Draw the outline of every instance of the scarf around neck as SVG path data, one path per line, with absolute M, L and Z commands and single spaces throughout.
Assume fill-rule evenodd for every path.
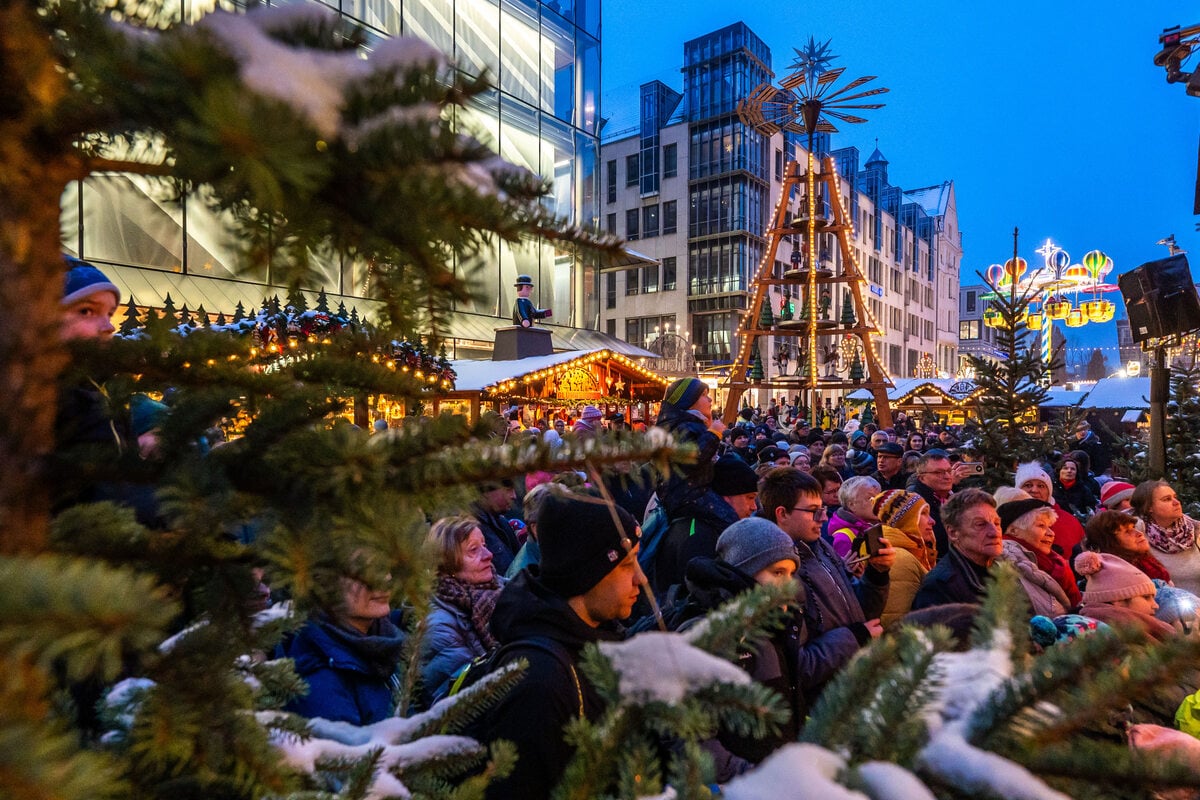
M 490 632 L 488 624 L 496 605 L 501 589 L 500 584 L 494 573 L 491 580 L 485 583 L 468 583 L 454 576 L 439 574 L 437 578 L 436 594 L 442 600 L 463 611 L 469 616 L 472 628 L 486 649 L 490 650 L 496 646 L 497 642 Z
M 1167 554 L 1177 553 L 1196 546 L 1196 523 L 1185 515 L 1178 520 L 1165 528 L 1158 525 L 1149 519 L 1146 519 L 1146 536 L 1153 547 Z

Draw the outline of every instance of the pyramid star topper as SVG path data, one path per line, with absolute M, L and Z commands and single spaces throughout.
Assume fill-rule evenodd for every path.
M 847 112 L 851 110 L 869 110 L 883 107 L 883 103 L 867 103 L 855 102 L 890 91 L 883 87 L 854 91 L 874 80 L 877 76 L 863 76 L 836 90 L 834 86 L 846 68 L 830 68 L 830 63 L 836 56 L 830 52 L 831 39 L 819 45 L 812 36 L 803 49 L 796 49 L 797 58 L 791 66 L 794 70 L 777 86 L 767 83 L 759 85 L 737 106 L 741 121 L 768 135 L 783 131 L 808 134 L 810 141 L 816 132 L 834 133 L 838 130 L 830 119 L 850 124 L 865 123 L 865 118 Z
M 818 75 L 828 70 L 830 64 L 837 56 L 830 51 L 832 39 L 827 40 L 822 44 L 818 44 L 811 34 L 808 43 L 802 48 L 793 48 L 796 57 L 788 68 L 795 71 L 803 70 L 811 74 Z

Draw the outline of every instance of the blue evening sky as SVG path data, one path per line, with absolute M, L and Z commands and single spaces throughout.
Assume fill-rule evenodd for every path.
M 1200 6 L 1157 0 L 1083 2 L 1010 0 L 1006 3 L 857 0 L 817 3 L 775 0 L 664 2 L 660 0 L 603 0 L 602 114 L 626 125 L 636 123 L 637 86 L 654 78 L 681 90 L 682 45 L 686 41 L 741 19 L 770 46 L 777 81 L 786 73 L 795 53 L 811 36 L 831 40 L 836 65 L 848 68 L 839 85 L 859 75 L 879 75 L 875 84 L 890 87 L 883 109 L 865 112 L 866 125 L 842 125 L 833 146 L 858 146 L 865 161 L 876 140 L 889 162 L 889 181 L 906 189 L 954 180 L 964 247 L 962 283 L 976 282 L 975 272 L 1012 255 L 1012 228 L 1020 227 L 1020 253 L 1033 265 L 1042 261 L 1034 252 L 1049 236 L 1078 262 L 1086 251 L 1100 248 L 1115 260 L 1114 276 L 1168 253 L 1157 241 L 1173 232 L 1200 276 L 1200 238 L 1192 212 L 1200 131 L 1200 98 L 1188 97 L 1183 84 L 1166 84 L 1165 71 L 1152 63 L 1163 27 L 1200 23 Z M 1069 332 L 1074 347 L 1103 347 L 1111 365 L 1117 364 L 1115 326 L 1094 324 Z M 1124 316 L 1119 293 L 1109 295 Z

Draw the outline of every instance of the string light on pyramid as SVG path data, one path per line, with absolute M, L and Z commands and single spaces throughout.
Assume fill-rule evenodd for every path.
M 889 91 L 884 87 L 865 88 L 877 76 L 864 76 L 837 87 L 845 68 L 833 68 L 830 41 L 819 43 L 811 37 L 790 66 L 793 71 L 776 86 L 768 82 L 757 87 L 737 105 L 740 119 L 768 137 L 782 132 L 808 136 L 803 173 L 799 161 L 789 162 L 768 233 L 768 245 L 753 280 L 751 304 L 738 326 L 738 356 L 730 371 L 725 412 L 726 422 L 736 417 L 743 392 L 751 386 L 789 388 L 805 393 L 814 425 L 820 412 L 820 392 L 861 388 L 871 390 L 881 421 L 890 425 L 887 389 L 891 384 L 874 340 L 881 331 L 864 298 L 865 280 L 851 245 L 854 227 L 842 198 L 841 182 L 833 158 L 818 159 L 813 145 L 816 133 L 837 133 L 836 123 L 859 124 L 867 120 L 850 112 L 881 108 L 883 104 L 862 101 Z M 751 355 L 760 352 L 756 342 L 764 336 L 797 338 L 798 372 L 786 383 L 760 375 L 759 362 L 751 364 Z M 771 326 L 761 325 L 763 303 L 770 303 L 769 286 L 780 286 L 786 298 L 796 297 L 801 316 L 789 319 L 784 313 Z M 793 241 L 792 265 L 780 279 L 772 274 L 780 242 L 786 237 Z M 829 309 L 842 294 L 838 287 L 847 289 L 853 305 L 835 320 Z M 841 272 L 837 275 L 826 243 L 839 249 Z M 795 215 L 790 207 L 793 191 L 805 191 Z M 783 354 L 792 348 L 788 344 L 774 351 Z M 820 375 L 821 355 L 825 360 L 825 375 Z M 837 377 L 847 371 L 851 378 Z

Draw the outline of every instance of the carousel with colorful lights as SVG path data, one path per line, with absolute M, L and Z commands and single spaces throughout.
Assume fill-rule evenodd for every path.
M 1036 252 L 1043 258 L 1043 265 L 1031 272 L 1025 259 L 1018 256 L 1008 259 L 1003 265 L 993 264 L 987 269 L 985 277 L 992 291 L 981 298 L 986 301 L 1002 294 L 1028 298 L 1028 309 L 1015 320 L 1040 333 L 1043 360 L 1050 363 L 1053 353 L 1053 331 L 1055 322 L 1061 322 L 1070 328 L 1079 328 L 1091 323 L 1105 323 L 1113 320 L 1116 313 L 1116 303 L 1104 298 L 1105 294 L 1117 291 L 1119 286 L 1106 282 L 1114 267 L 1112 259 L 1100 250 L 1092 250 L 1085 254 L 1080 262 L 1073 264 L 1069 253 L 1048 239 Z M 990 327 L 1004 327 L 1005 321 L 1000 311 L 989 307 L 983 314 L 983 323 Z
M 845 68 L 830 69 L 829 42 L 819 45 L 812 38 L 792 65 L 794 70 L 777 86 L 765 82 L 738 105 L 740 119 L 765 135 L 808 134 L 806 165 L 793 161 L 786 166 L 782 188 L 767 234 L 767 247 L 750 288 L 751 301 L 739 327 L 737 349 L 727 382 L 724 421 L 733 422 L 747 389 L 777 391 L 800 396 L 814 426 L 833 399 L 856 389 L 866 389 L 875 400 L 874 415 L 884 427 L 892 423 L 887 391 L 892 385 L 874 345 L 881 331 L 865 300 L 866 280 L 853 252 L 853 227 L 833 157 L 819 158 L 814 153 L 814 134 L 837 132 L 830 118 L 849 123 L 866 122 L 846 109 L 879 109 L 883 104 L 852 102 L 888 91 L 885 87 L 854 91 L 876 78 L 863 76 L 835 90 L 834 86 Z M 765 368 L 762 343 L 772 346 L 773 371 Z

